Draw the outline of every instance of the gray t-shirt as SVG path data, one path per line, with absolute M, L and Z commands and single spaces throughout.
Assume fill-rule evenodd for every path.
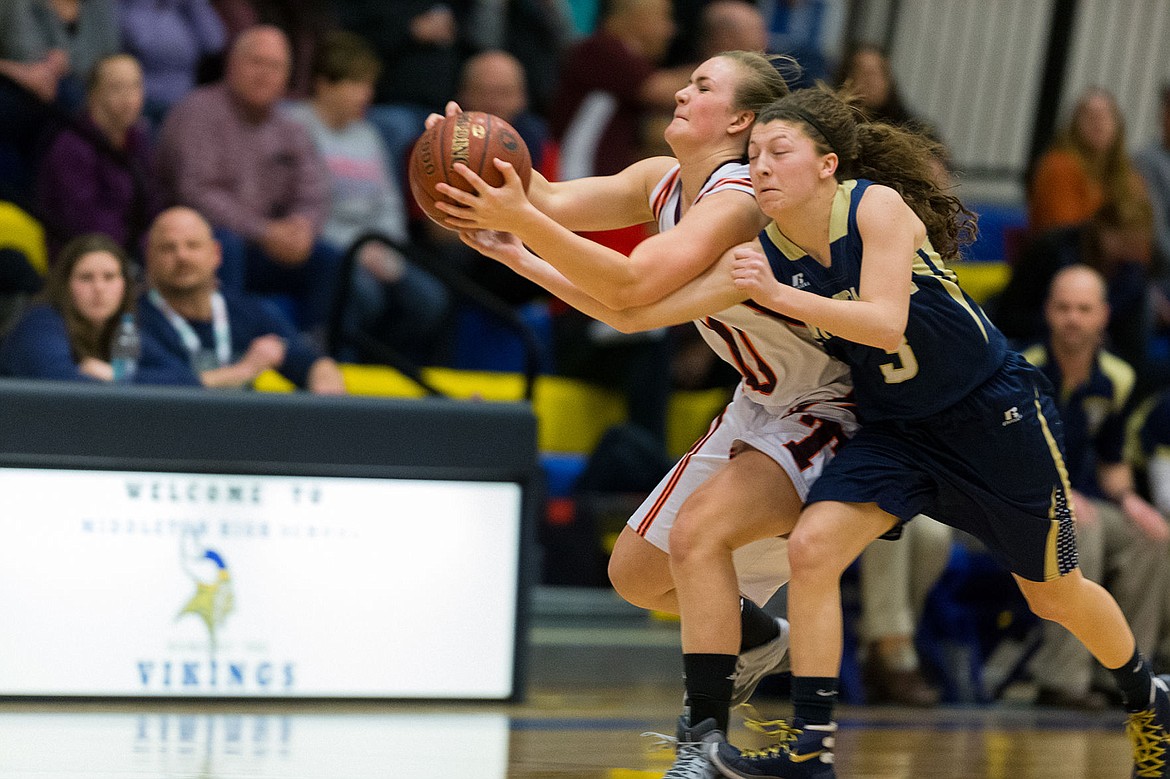
M 365 120 L 355 121 L 339 131 L 326 125 L 307 101 L 288 105 L 283 109 L 288 116 L 305 127 L 329 170 L 331 194 L 331 208 L 321 239 L 344 250 L 362 233 L 373 231 L 381 232 L 394 241 L 403 242 L 407 239 L 407 211 L 395 167 L 388 159 L 384 142 L 373 124 Z

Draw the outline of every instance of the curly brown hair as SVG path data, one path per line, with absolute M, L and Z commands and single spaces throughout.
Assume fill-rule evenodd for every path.
M 119 244 L 103 234 L 91 233 L 75 237 L 63 247 L 49 269 L 43 299 L 60 313 L 64 320 L 70 343 L 75 359 L 95 358 L 105 361 L 110 360 L 110 343 L 114 332 L 123 314 L 134 311 L 134 275 L 129 255 Z M 117 311 L 102 327 L 96 327 L 79 313 L 71 294 L 70 281 L 74 269 L 83 257 L 96 252 L 109 253 L 118 260 L 124 284 L 123 296 Z
M 939 142 L 913 129 L 867 121 L 846 97 L 820 84 L 813 88 L 799 90 L 774 102 L 758 114 L 757 125 L 779 120 L 800 124 L 822 154 L 837 153 L 839 160 L 836 177 L 840 181 L 855 178 L 864 178 L 895 189 L 924 224 L 932 246 L 945 259 L 957 259 L 961 247 L 977 237 L 977 215 L 965 207 L 959 199 L 940 188 L 935 168 L 939 160 L 946 158 L 946 150 Z

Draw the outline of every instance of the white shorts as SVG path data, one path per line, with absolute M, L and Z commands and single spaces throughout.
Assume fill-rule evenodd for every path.
M 737 391 L 735 398 L 713 423 L 708 431 L 661 481 L 628 521 L 629 526 L 653 545 L 669 553 L 669 536 L 676 516 L 684 501 L 713 474 L 731 460 L 733 445 L 740 441 L 769 456 L 787 473 L 801 500 L 806 500 L 810 487 L 844 441 L 856 432 L 858 425 L 850 402 L 818 402 L 781 410 L 759 404 Z M 734 558 L 741 593 L 761 606 L 790 578 L 786 539 L 777 537 L 753 542 L 735 551 Z

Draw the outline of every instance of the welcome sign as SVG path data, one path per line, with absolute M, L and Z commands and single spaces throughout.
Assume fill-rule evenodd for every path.
M 21 468 L 0 468 L 0 620 L 9 639 L 0 643 L 0 695 L 463 698 L 505 699 L 513 694 L 521 533 L 521 488 L 513 483 Z

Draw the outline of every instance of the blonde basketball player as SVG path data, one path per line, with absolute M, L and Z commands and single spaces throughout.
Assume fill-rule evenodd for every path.
M 757 54 L 730 52 L 703 62 L 678 94 L 676 112 L 664 135 L 676 156 L 646 159 L 613 176 L 552 183 L 535 174 L 526 196 L 513 169 L 499 162 L 508 183 L 494 190 L 463 167 L 475 196 L 442 185 L 438 188 L 460 206 L 442 206 L 469 245 L 517 270 L 584 312 L 623 330 L 645 329 L 695 319 L 707 343 L 744 376 L 732 403 L 635 513 L 619 539 L 609 568 L 616 591 L 635 605 L 681 614 L 687 708 L 680 720 L 676 763 L 666 777 L 714 777 L 709 753 L 727 730 L 729 703 L 745 699 L 764 674 L 776 669 L 787 647 L 787 626 L 757 608 L 787 579 L 786 547 L 779 536 L 791 530 L 812 481 L 855 427 L 844 366 L 828 358 L 802 326 L 760 308 L 738 305 L 744 298 L 727 280 L 728 268 L 712 268 L 730 248 L 752 239 L 765 223 L 755 204 L 744 155 L 755 111 L 786 90 L 771 61 Z M 574 234 L 572 230 L 602 230 L 650 221 L 657 223 L 660 233 L 642 242 L 628 257 Z

